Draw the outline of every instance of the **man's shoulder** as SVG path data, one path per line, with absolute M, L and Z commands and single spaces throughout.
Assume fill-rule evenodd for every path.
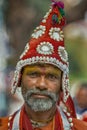
M 75 130 L 87 130 L 87 122 L 79 120 L 80 119 L 73 118 L 73 122 Z
M 0 130 L 8 130 L 8 123 L 9 117 L 0 117 Z
M 0 117 L 0 130 L 8 130 L 9 127 L 12 127 L 12 124 L 15 116 L 19 111 L 18 109 L 17 111 L 13 113 L 13 114 L 6 117 Z

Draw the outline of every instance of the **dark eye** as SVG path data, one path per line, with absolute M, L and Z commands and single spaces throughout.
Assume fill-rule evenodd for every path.
M 39 73 L 37 72 L 31 72 L 27 73 L 28 76 L 32 78 L 34 78 L 39 76 Z
M 48 74 L 46 77 L 50 80 L 52 80 L 53 81 L 58 79 L 58 77 L 57 76 L 52 74 Z

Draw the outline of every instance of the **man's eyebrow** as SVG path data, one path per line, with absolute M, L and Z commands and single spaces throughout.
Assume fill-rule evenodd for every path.
M 59 74 L 59 72 L 55 70 L 56 71 L 49 71 L 51 70 L 47 71 L 47 74 L 56 75 L 54 76 L 59 76 L 60 73 L 62 75 L 61 71 Z
M 40 71 L 38 68 L 34 67 L 30 68 L 24 68 L 24 71 L 23 69 L 22 74 L 25 73 L 30 73 L 34 72 L 39 73 Z
M 24 68 L 24 72 L 25 70 L 28 71 L 34 71 L 39 69 L 36 67 L 30 67 L 28 68 Z

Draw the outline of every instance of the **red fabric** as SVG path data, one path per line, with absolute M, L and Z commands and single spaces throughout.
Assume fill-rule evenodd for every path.
M 18 111 L 17 111 L 12 115 L 12 119 L 10 121 L 10 127 L 9 125 L 10 130 L 12 129 L 13 121 L 15 117 L 15 115 L 16 115 Z
M 23 106 L 20 117 L 20 130 L 33 130 L 32 127 L 32 126 L 28 117 L 25 111 L 24 106 Z
M 87 123 L 87 113 L 83 115 L 83 121 L 86 121 Z
M 76 116 L 76 114 L 73 101 L 70 95 L 69 95 L 68 99 L 65 105 L 67 106 L 68 110 L 71 114 L 71 117 L 75 118 Z
M 61 116 L 58 110 L 56 111 L 55 122 L 55 129 L 53 130 L 63 130 L 63 126 Z
M 70 95 L 69 96 L 66 103 L 63 102 L 65 105 L 68 109 L 68 110 L 71 114 L 71 117 L 76 118 L 76 114 L 74 104 L 72 99 Z M 63 92 L 61 92 L 60 97 L 58 104 L 59 105 L 61 101 L 63 101 Z

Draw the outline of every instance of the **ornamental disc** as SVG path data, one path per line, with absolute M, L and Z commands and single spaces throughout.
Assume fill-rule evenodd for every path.
M 54 28 L 52 27 L 49 32 L 50 37 L 53 39 L 57 41 L 63 41 L 64 35 L 63 36 L 63 31 L 59 28 L 54 27 L 56 28 Z
M 41 25 L 35 29 L 33 35 L 32 33 L 32 38 L 36 38 L 37 39 L 43 35 L 44 34 L 45 34 L 46 27 Z
M 65 62 L 69 61 L 68 60 L 68 56 L 67 52 L 64 47 L 60 46 L 59 45 L 58 52 L 58 53 L 61 59 Z
M 36 48 L 38 53 L 41 54 L 48 55 L 53 53 L 53 45 L 51 43 L 47 42 L 42 42 L 36 47 L 38 48 Z

